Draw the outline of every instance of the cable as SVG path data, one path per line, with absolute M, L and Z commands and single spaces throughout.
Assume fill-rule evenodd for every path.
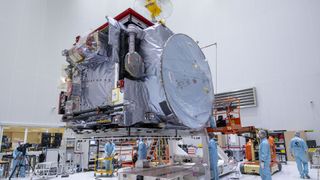
M 217 42 L 201 47 L 200 49 L 202 49 L 200 50 L 204 49 L 214 46 L 215 46 L 216 54 L 215 52 L 216 57 L 215 58 L 216 62 L 215 77 L 216 77 L 215 84 L 215 93 L 217 93 L 217 88 L 218 90 L 217 86 L 218 82 L 217 84 L 218 80 L 218 54 L 217 56 L 218 52 L 218 46 Z

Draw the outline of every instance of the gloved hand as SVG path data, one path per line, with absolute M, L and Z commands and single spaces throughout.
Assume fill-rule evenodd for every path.
M 264 166 L 264 162 L 261 162 L 260 164 L 260 168 L 262 169 L 266 168 Z

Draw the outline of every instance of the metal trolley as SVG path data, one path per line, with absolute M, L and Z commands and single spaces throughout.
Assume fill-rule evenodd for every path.
M 104 176 L 113 176 L 113 174 L 118 172 L 118 167 L 114 162 L 114 156 L 109 157 L 97 158 L 95 159 L 94 172 L 94 176 L 99 176 L 97 175 Z M 107 170 L 106 163 L 107 160 L 110 164 L 109 163 L 109 167 L 112 167 L 113 165 L 113 168 L 109 170 Z

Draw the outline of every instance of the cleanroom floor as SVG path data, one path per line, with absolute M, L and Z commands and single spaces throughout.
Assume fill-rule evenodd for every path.
M 295 162 L 288 162 L 288 164 L 287 165 L 283 165 L 282 171 L 280 172 L 275 173 L 272 177 L 273 180 L 291 180 L 300 179 L 300 177 Z M 50 178 L 50 180 L 82 180 L 95 179 L 93 172 L 85 172 L 81 173 L 76 173 L 71 175 L 67 178 L 63 178 L 59 177 L 55 178 Z M 261 180 L 260 176 L 256 175 L 240 175 L 240 179 L 247 180 Z M 310 178 L 316 180 L 317 178 L 317 169 L 311 169 L 309 175 L 312 177 Z M 220 177 L 220 180 L 227 180 L 232 179 L 233 176 L 235 176 L 234 174 L 230 174 L 223 177 Z M 105 177 L 99 177 L 96 179 L 107 180 L 116 180 L 119 178 L 115 177 L 111 178 Z M 29 180 L 31 178 L 18 178 L 20 179 L 24 179 Z M 33 180 L 37 179 L 34 176 Z M 11 179 L 16 179 L 14 178 L 13 178 Z

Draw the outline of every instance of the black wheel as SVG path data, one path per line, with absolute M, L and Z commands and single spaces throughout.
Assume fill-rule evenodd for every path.
M 245 164 L 240 164 L 240 170 L 241 174 L 245 174 L 244 165 Z

